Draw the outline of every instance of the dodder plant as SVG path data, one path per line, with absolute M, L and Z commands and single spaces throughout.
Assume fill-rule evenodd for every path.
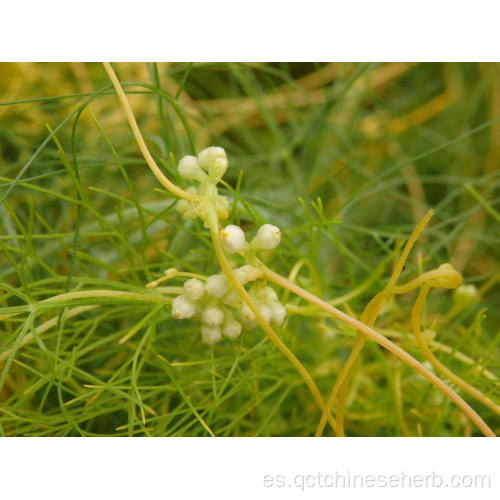
M 153 307 L 142 321 L 120 339 L 121 344 L 129 341 L 166 304 L 172 304 L 172 317 L 197 322 L 202 342 L 213 345 L 224 338 L 233 339 L 254 328 L 260 328 L 302 377 L 321 413 L 315 435 L 321 435 L 327 422 L 337 435 L 344 435 L 344 408 L 354 366 L 367 338 L 374 340 L 421 375 L 455 403 L 486 436 L 494 436 L 493 432 L 476 412 L 449 386 L 407 352 L 372 327 L 387 300 L 393 296 L 421 289 L 412 312 L 412 327 L 418 346 L 433 368 L 470 395 L 500 415 L 499 407 L 480 391 L 458 377 L 437 359 L 426 344 L 432 332 L 420 330 L 420 312 L 425 298 L 432 287 L 458 288 L 462 294 L 467 289 L 461 286 L 462 277 L 450 264 L 444 264 L 403 284 L 397 283 L 410 251 L 432 215 L 432 210 L 421 220 L 406 243 L 386 287 L 369 302 L 359 320 L 341 311 L 322 299 L 297 285 L 292 277 L 301 264 L 294 265 L 289 279 L 276 273 L 264 264 L 263 252 L 269 253 L 280 243 L 280 229 L 271 224 L 263 224 L 251 240 L 238 226 L 225 223 L 229 216 L 230 205 L 227 198 L 219 194 L 217 187 L 228 167 L 225 150 L 218 147 L 208 147 L 195 156 L 184 156 L 177 164 L 178 174 L 192 185 L 184 190 L 165 176 L 150 153 L 137 124 L 125 94 L 111 66 L 105 62 L 105 68 L 115 89 L 141 151 L 149 167 L 159 182 L 178 199 L 176 208 L 183 220 L 200 218 L 207 229 L 221 272 L 210 276 L 168 268 L 163 276 L 148 284 L 144 290 L 76 290 L 50 297 L 33 305 L 28 297 L 18 294 L 29 305 L 10 307 L 0 319 L 7 319 L 22 313 L 28 314 L 14 344 L 0 355 L 3 366 L 0 378 L 0 389 L 5 381 L 18 349 L 34 339 L 49 360 L 56 360 L 61 369 L 60 378 L 64 379 L 64 372 L 79 371 L 73 363 L 62 360 L 45 348 L 40 335 L 59 325 L 59 314 L 35 327 L 34 320 L 37 313 L 68 306 L 64 318 L 69 319 L 95 308 L 100 304 L 71 307 L 76 299 L 135 301 L 150 303 Z M 357 330 L 357 336 L 351 353 L 341 370 L 328 398 L 325 402 L 312 376 L 278 334 L 287 313 L 300 310 L 314 316 L 318 309 Z M 154 409 L 141 402 L 141 394 L 135 381 L 133 396 L 128 396 L 128 400 L 140 406 L 143 426 L 146 422 L 145 412 L 155 415 Z M 290 291 L 310 303 L 310 308 L 292 305 L 288 300 Z M 87 404 L 96 401 L 105 389 L 97 378 L 90 387 L 96 392 Z M 214 433 L 185 396 L 186 403 L 209 434 Z M 183 286 L 159 286 L 175 277 L 187 278 Z M 138 360 L 135 354 L 132 366 L 132 380 L 136 380 Z M 149 330 L 140 340 L 136 353 L 150 339 Z M 64 164 L 68 163 L 63 150 L 53 136 Z M 106 388 L 115 391 L 120 396 L 125 396 L 121 386 Z M 285 290 L 280 302 L 275 286 Z M 331 413 L 336 400 L 336 419 Z M 176 384 L 176 390 L 182 394 L 182 388 Z M 68 405 L 83 397 L 76 396 Z M 78 424 L 72 420 L 72 425 L 78 429 Z M 120 375 L 118 370 L 111 380 Z
M 241 230 L 235 226 L 221 228 L 220 222 L 227 217 L 227 203 L 217 192 L 217 186 L 228 165 L 224 151 L 220 148 L 209 148 L 201 152 L 198 158 L 185 156 L 179 163 L 179 172 L 182 177 L 198 181 L 201 185 L 196 189 L 183 190 L 165 177 L 149 152 L 123 90 L 109 62 L 103 64 L 117 93 L 138 144 L 148 165 L 161 184 L 174 195 L 181 198 L 178 210 L 184 218 L 200 217 L 208 229 L 216 256 L 227 282 L 217 275 L 211 279 L 220 280 L 220 288 L 213 297 L 223 303 L 241 305 L 241 321 L 250 327 L 256 322 L 272 342 L 295 367 L 305 382 L 322 413 L 322 417 L 317 434 L 321 434 L 325 419 L 329 421 L 333 429 L 339 434 L 343 433 L 341 410 L 336 424 L 329 412 L 337 392 L 336 387 L 345 383 L 345 378 L 362 346 L 365 337 L 371 338 L 418 372 L 447 396 L 470 418 L 486 436 L 496 436 L 483 420 L 455 391 L 409 354 L 391 341 L 370 327 L 374 321 L 386 297 L 382 291 L 367 307 L 368 312 L 364 318 L 365 322 L 356 320 L 267 267 L 258 257 L 258 250 L 274 248 L 279 241 L 279 229 L 265 224 L 249 246 Z M 356 328 L 359 333 L 354 349 L 339 378 L 326 405 L 311 375 L 276 333 L 270 323 L 281 323 L 282 312 L 276 297 L 267 285 L 268 280 L 296 294 L 340 320 Z M 203 339 L 209 344 L 220 339 L 220 324 L 228 337 L 234 336 L 239 329 L 230 313 L 219 306 L 208 303 L 203 310 L 188 299 L 201 300 L 203 296 L 203 283 L 186 282 L 184 294 L 174 301 L 173 315 L 180 317 L 200 317 L 204 325 L 201 329 Z M 461 284 L 462 278 L 449 264 L 444 264 L 436 270 L 416 279 L 416 283 L 409 286 L 393 287 L 396 281 L 412 246 L 431 214 L 427 214 L 408 241 L 385 291 L 387 295 L 406 292 L 422 284 L 424 292 L 434 285 L 453 289 Z M 247 263 L 243 268 L 234 269 L 224 251 L 232 253 L 240 253 Z M 244 285 L 249 282 L 256 283 L 257 288 L 246 289 Z M 273 307 L 280 310 L 279 318 L 271 312 Z

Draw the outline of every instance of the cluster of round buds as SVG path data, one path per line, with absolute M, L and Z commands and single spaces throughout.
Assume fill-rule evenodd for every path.
M 187 180 L 195 180 L 201 183 L 205 182 L 209 180 L 212 184 L 217 184 L 221 179 L 228 167 L 228 161 L 224 149 L 220 147 L 208 147 L 201 151 L 197 157 L 189 155 L 184 156 L 179 162 L 178 166 L 178 170 L 181 177 Z
M 191 186 L 186 190 L 192 194 L 199 194 L 213 201 L 219 218 L 226 219 L 229 215 L 229 204 L 226 197 L 218 194 L 216 185 L 221 179 L 228 167 L 228 161 L 224 149 L 219 147 L 208 147 L 203 150 L 196 156 L 189 155 L 182 157 L 178 164 L 178 169 L 180 176 L 184 179 L 198 182 L 199 186 Z M 197 217 L 204 219 L 204 208 L 202 202 L 194 202 L 183 199 L 178 201 L 176 207 L 179 214 L 186 220 L 193 219 Z
M 280 242 L 281 236 L 280 229 L 276 226 L 269 224 L 264 224 L 259 228 L 257 233 L 250 243 L 247 243 L 244 232 L 239 226 L 233 225 L 226 226 L 220 233 L 220 235 L 222 246 L 225 252 L 230 254 L 233 253 L 246 250 L 250 248 L 256 250 L 271 250 L 277 247 Z
M 187 280 L 184 284 L 184 290 L 182 294 L 175 298 L 172 304 L 172 314 L 175 319 L 188 319 L 202 322 L 201 330 L 202 342 L 212 344 L 220 340 L 223 336 L 230 339 L 234 339 L 238 337 L 243 329 L 248 330 L 258 325 L 255 316 L 251 309 L 244 303 L 223 274 L 216 274 L 211 276 L 204 282 L 195 278 Z M 286 309 L 279 301 L 275 291 L 271 288 L 260 283 L 255 283 L 250 290 L 249 293 L 262 316 L 269 322 L 280 326 L 286 316 Z M 250 265 L 244 265 L 234 270 L 235 277 L 241 285 L 259 280 L 262 276 L 262 271 Z
M 267 286 L 262 287 L 257 285 L 248 292 L 253 301 L 257 306 L 260 313 L 266 322 L 279 326 L 283 323 L 286 315 L 286 308 L 280 302 L 275 291 L 271 287 Z M 244 328 L 248 330 L 257 326 L 257 321 L 254 313 L 246 303 L 243 303 L 240 310 L 240 316 Z

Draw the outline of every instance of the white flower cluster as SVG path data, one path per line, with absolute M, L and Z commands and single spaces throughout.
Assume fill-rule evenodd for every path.
M 240 297 L 223 274 L 210 275 L 205 283 L 195 277 L 184 282 L 184 292 L 173 300 L 172 314 L 175 319 L 188 319 L 202 322 L 201 334 L 203 342 L 212 344 L 218 341 L 224 336 L 230 339 L 238 337 L 243 329 L 248 330 L 258 325 L 254 311 Z M 281 326 L 286 314 L 286 309 L 279 301 L 275 291 L 262 278 L 262 271 L 247 262 L 254 262 L 256 250 L 273 250 L 280 243 L 281 233 L 278 227 L 270 224 L 264 224 L 259 228 L 255 237 L 248 244 L 242 229 L 235 225 L 229 225 L 220 231 L 220 240 L 224 251 L 229 254 L 242 252 L 247 264 L 233 270 L 235 277 L 242 286 L 252 283 L 248 291 L 253 303 L 266 322 Z M 227 198 L 218 194 L 217 186 L 228 167 L 228 163 L 225 151 L 219 147 L 208 147 L 195 156 L 185 156 L 179 161 L 178 168 L 180 176 L 184 179 L 198 182 L 199 186 L 191 186 L 186 190 L 190 193 L 200 195 L 191 199 L 182 199 L 177 202 L 177 210 L 185 220 L 199 217 L 207 223 L 206 216 L 214 206 L 220 220 L 229 217 L 229 204 Z M 155 280 L 150 286 L 156 286 L 161 280 Z
M 251 248 L 255 250 L 271 250 L 277 247 L 280 242 L 281 234 L 280 229 L 276 226 L 269 224 L 264 224 L 259 229 L 256 235 L 249 245 L 246 241 L 244 233 L 240 227 L 233 225 L 226 226 L 220 233 L 221 242 L 225 252 L 230 254 Z
M 184 179 L 199 182 L 198 186 L 191 186 L 186 190 L 193 194 L 199 194 L 211 199 L 214 201 L 216 210 L 220 219 L 226 219 L 229 215 L 229 204 L 226 197 L 218 194 L 216 185 L 221 179 L 228 167 L 228 161 L 224 149 L 220 147 L 208 147 L 201 151 L 197 157 L 189 155 L 182 157 L 178 164 L 178 169 L 180 176 Z M 175 206 L 179 214 L 186 220 L 193 219 L 197 217 L 204 219 L 204 211 L 203 204 L 193 202 L 185 199 L 180 199 Z
M 189 319 L 202 322 L 201 334 L 203 343 L 212 344 L 220 340 L 224 336 L 230 339 L 237 338 L 243 329 L 248 330 L 258 325 L 253 312 L 240 298 L 223 274 L 216 274 L 209 277 L 205 283 L 195 277 L 184 282 L 184 292 L 174 299 L 172 306 L 172 316 L 177 319 Z M 286 309 L 279 301 L 275 291 L 264 283 L 257 282 L 252 284 L 249 293 L 261 314 L 268 322 L 281 326 L 286 314 Z M 250 282 L 254 282 L 263 276 L 259 269 L 249 265 L 244 265 L 234 270 L 235 275 L 240 284 L 244 285 Z

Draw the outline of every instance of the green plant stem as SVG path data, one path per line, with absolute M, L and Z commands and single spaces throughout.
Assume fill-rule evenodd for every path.
M 25 335 L 19 345 L 19 346 L 11 348 L 5 351 L 0 354 L 0 362 L 1 362 L 8 358 L 13 350 L 18 349 L 22 347 L 28 343 L 34 338 L 34 334 L 31 332 Z M 59 315 L 58 315 L 48 320 L 36 328 L 36 334 L 39 335 L 45 332 L 57 324 L 59 320 Z M 70 318 L 95 308 L 99 305 L 87 305 L 85 306 L 80 306 L 70 309 L 66 314 L 66 318 Z
M 79 291 L 60 294 L 38 302 L 41 304 L 50 303 L 61 301 L 62 305 L 66 305 L 66 301 L 75 299 L 90 298 L 112 298 L 159 303 L 168 300 L 157 294 L 129 292 L 112 290 L 88 290 L 84 291 Z M 43 333 L 57 324 L 59 315 L 46 321 L 35 330 L 37 334 Z M 71 309 L 67 312 L 67 317 L 70 318 L 76 315 L 99 306 L 99 304 L 82 306 Z M 162 293 L 168 293 L 179 294 L 183 292 L 183 287 L 161 287 Z M 22 347 L 34 339 L 33 333 L 28 333 L 20 343 L 17 349 Z M 0 353 L 0 362 L 7 359 L 13 348 Z M 15 314 L 2 316 L 5 317 L 12 316 L 19 313 L 13 313 Z

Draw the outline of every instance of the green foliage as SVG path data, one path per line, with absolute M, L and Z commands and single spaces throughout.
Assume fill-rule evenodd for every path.
M 200 220 L 182 221 L 175 209 L 175 199 L 160 188 L 140 154 L 101 65 L 0 64 L 0 119 L 0 352 L 6 353 L 0 361 L 0 434 L 5 435 L 72 435 L 235 436 L 276 435 L 311 436 L 321 415 L 300 376 L 258 328 L 210 347 L 201 342 L 198 323 L 172 319 L 170 303 L 185 279 L 180 275 L 154 290 L 144 287 L 169 268 L 206 275 L 220 273 L 208 234 Z M 398 248 L 428 208 L 437 211 L 402 272 L 402 282 L 450 261 L 479 292 L 478 300 L 455 302 L 451 291 L 433 290 L 428 297 L 421 328 L 437 331 L 429 345 L 440 361 L 492 399 L 500 402 L 499 218 L 500 184 L 500 69 L 496 64 L 183 64 L 122 64 L 115 65 L 151 152 L 168 177 L 186 188 L 176 169 L 176 159 L 214 144 L 226 149 L 230 165 L 219 191 L 231 200 L 229 223 L 239 225 L 253 235 L 264 222 L 280 226 L 283 240 L 267 264 L 285 275 L 296 269 L 296 282 L 358 317 L 371 298 L 386 286 Z M 347 435 L 466 435 L 477 432 L 454 405 L 415 372 L 369 341 L 356 368 L 346 406 L 345 423 Z M 355 331 L 285 292 L 289 312 L 279 335 L 311 373 L 325 399 L 353 344 Z M 420 360 L 424 359 L 411 333 L 410 316 L 415 293 L 388 300 L 375 327 Z M 498 434 L 500 417 L 460 392 Z

